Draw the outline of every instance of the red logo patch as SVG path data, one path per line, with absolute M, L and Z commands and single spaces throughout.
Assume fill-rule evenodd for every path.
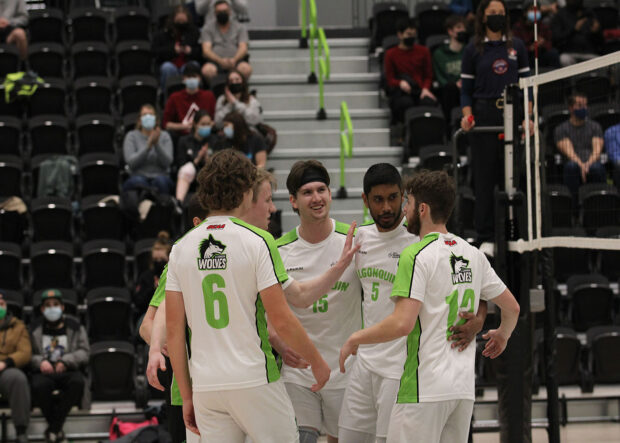
M 507 72 L 509 66 L 507 61 L 504 59 L 498 59 L 493 62 L 492 68 L 495 74 L 502 75 Z
M 207 226 L 207 230 L 208 230 L 217 229 L 215 230 L 223 229 L 225 226 L 225 224 L 220 224 L 222 225 L 209 225 Z
M 453 246 L 457 244 L 458 243 L 454 240 L 447 240 L 446 239 L 445 244 L 449 246 Z

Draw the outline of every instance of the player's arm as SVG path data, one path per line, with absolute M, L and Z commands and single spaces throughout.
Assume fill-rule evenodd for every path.
M 163 354 L 167 355 L 167 351 L 165 347 L 166 331 L 166 304 L 164 299 L 157 310 L 153 324 L 151 335 L 151 341 L 149 349 L 149 354 L 146 374 L 150 385 L 159 390 L 164 391 L 164 387 L 160 383 L 157 374 L 158 369 L 165 371 L 166 367 L 165 359 Z
M 269 336 L 269 341 L 271 345 L 278 353 L 281 357 L 283 362 L 289 366 L 304 369 L 310 365 L 296 352 L 281 339 L 271 324 L 268 318 L 267 320 L 267 325 Z
M 260 296 L 268 316 L 273 327 L 282 340 L 286 343 L 311 365 L 311 368 L 317 383 L 312 386 L 312 391 L 317 391 L 323 387 L 329 379 L 330 373 L 329 367 L 316 348 L 299 321 L 292 312 L 287 303 L 280 284 L 278 283 L 260 291 Z M 169 352 L 171 344 L 168 340 Z
M 151 339 L 151 335 L 153 326 L 153 322 L 158 308 L 154 306 L 149 306 L 145 314 L 140 327 L 139 333 L 141 337 L 146 343 L 150 345 Z
M 476 314 L 469 312 L 459 312 L 459 317 L 465 320 L 465 324 L 449 327 L 452 334 L 449 339 L 449 340 L 453 341 L 451 348 L 458 348 L 459 352 L 463 351 L 476 337 L 478 333 L 482 330 L 487 314 L 487 309 L 488 309 L 486 301 L 482 300 L 479 304 L 478 310 Z
M 517 323 L 519 315 L 520 309 L 519 305 L 511 292 L 506 288 L 499 296 L 491 299 L 501 310 L 501 322 L 498 329 L 490 330 L 482 337 L 488 340 L 482 353 L 482 355 L 493 359 L 499 356 L 505 349 L 508 341 Z
M 357 222 L 353 222 L 349 228 L 343 249 L 338 262 L 319 277 L 302 282 L 296 281 L 291 282 L 284 291 L 287 299 L 291 305 L 301 308 L 305 308 L 310 306 L 328 292 L 348 267 L 356 253 L 361 246 L 360 244 L 354 245 L 354 235 Z
M 408 335 L 413 329 L 416 323 L 422 304 L 419 300 L 411 298 L 397 297 L 395 307 L 393 313 L 377 324 L 369 328 L 359 330 L 352 334 L 343 346 L 340 352 L 340 368 L 341 372 L 345 373 L 345 362 L 349 355 L 356 355 L 359 345 L 364 344 L 371 344 L 387 342 Z

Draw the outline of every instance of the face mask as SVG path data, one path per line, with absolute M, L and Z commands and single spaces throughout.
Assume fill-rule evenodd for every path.
M 531 22 L 540 21 L 541 17 L 541 12 L 539 11 L 533 12 L 535 11 L 528 11 L 527 16 L 528 20 Z
M 223 130 L 225 137 L 229 139 L 232 139 L 234 135 L 234 127 L 230 126 L 225 126 Z
M 175 28 L 180 32 L 181 32 L 185 31 L 188 27 L 188 23 L 186 22 L 179 22 L 174 24 Z
M 167 263 L 165 260 L 156 260 L 154 261 L 153 262 L 153 272 L 154 272 L 156 276 L 160 276 L 164 269 Z
M 200 126 L 197 131 L 199 136 L 200 137 L 204 139 L 210 136 L 212 130 L 211 126 Z
M 220 12 L 216 14 L 216 18 L 217 22 L 221 25 L 224 25 L 228 23 L 229 19 L 229 14 L 226 12 Z
M 228 85 L 230 92 L 234 94 L 241 93 L 243 89 L 243 85 L 240 83 L 233 83 Z
M 54 307 L 49 307 L 45 308 L 43 314 L 47 321 L 52 322 L 52 323 L 57 321 L 61 318 L 62 314 L 62 310 L 60 306 L 52 306 Z
M 184 83 L 187 89 L 193 91 L 198 89 L 200 81 L 200 79 L 196 77 L 191 77 L 183 80 Z
M 3 320 L 5 317 L 7 313 L 7 311 L 6 307 L 0 307 L 0 320 Z
M 416 37 L 408 37 L 403 39 L 403 44 L 408 47 L 412 47 L 415 43 L 416 39 Z
M 585 120 L 588 114 L 588 112 L 587 108 L 578 108 L 573 111 L 575 117 L 581 120 Z
M 152 130 L 155 126 L 156 120 L 155 116 L 152 114 L 145 114 L 141 116 L 141 125 L 144 129 L 148 130 Z
M 458 42 L 463 43 L 467 43 L 469 39 L 469 34 L 465 31 L 459 31 L 457 34 L 456 39 Z
M 506 19 L 505 15 L 499 14 L 494 14 L 492 15 L 488 15 L 486 25 L 490 31 L 494 32 L 498 32 L 504 29 L 506 23 Z

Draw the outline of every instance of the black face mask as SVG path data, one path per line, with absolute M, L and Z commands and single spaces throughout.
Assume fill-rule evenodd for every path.
M 180 22 L 178 23 L 174 23 L 175 29 L 179 32 L 181 33 L 188 29 L 188 23 L 184 22 Z
M 464 31 L 461 31 L 457 33 L 456 40 L 461 43 L 467 43 L 469 40 L 469 36 L 468 32 Z
M 164 269 L 167 263 L 167 261 L 163 260 L 155 260 L 152 262 L 153 266 L 153 271 L 156 276 L 160 276 Z
M 232 83 L 228 85 L 228 90 L 229 88 L 230 92 L 234 94 L 241 93 L 243 89 L 243 84 L 241 83 Z
M 504 29 L 506 22 L 506 16 L 501 14 L 494 14 L 492 15 L 488 15 L 486 25 L 489 30 L 493 32 L 498 32 Z
M 416 37 L 407 37 L 403 39 L 403 44 L 408 47 L 412 47 L 415 43 L 416 41 Z
M 221 25 L 224 25 L 228 23 L 229 19 L 229 14 L 226 12 L 220 12 L 216 14 L 216 18 L 217 22 Z

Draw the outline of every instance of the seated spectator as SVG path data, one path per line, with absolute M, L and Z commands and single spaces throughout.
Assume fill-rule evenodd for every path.
M 554 138 L 557 148 L 567 159 L 563 167 L 564 183 L 570 190 L 576 202 L 580 184 L 588 182 L 604 182 L 606 178 L 606 172 L 604 166 L 599 162 L 603 147 L 603 135 L 601 127 L 597 122 L 590 120 L 587 116 L 587 97 L 581 94 L 576 94 L 569 97 L 568 101 L 570 114 L 569 120 L 559 125 L 555 130 Z
M 175 92 L 169 96 L 165 106 L 163 117 L 163 127 L 176 139 L 182 135 L 188 134 L 192 127 L 194 113 L 201 109 L 206 110 L 213 119 L 215 108 L 215 97 L 211 91 L 200 89 L 200 69 L 196 66 L 191 64 L 186 66 L 183 75 L 183 81 L 185 85 L 185 89 Z
M 199 16 L 204 17 L 204 21 L 215 20 L 214 6 L 217 0 L 194 0 L 196 12 Z M 248 17 L 248 9 L 247 0 L 231 0 L 231 19 L 241 17 Z
M 232 112 L 225 117 L 223 121 L 223 128 L 222 130 L 224 137 L 223 141 L 216 146 L 215 151 L 230 148 L 236 149 L 242 152 L 259 168 L 265 168 L 267 157 L 267 147 L 263 138 L 251 130 L 247 125 L 242 115 L 236 112 Z
M 452 13 L 462 17 L 466 20 L 467 28 L 473 28 L 473 24 L 475 19 L 475 12 L 472 0 L 451 0 L 449 6 Z
M 141 316 L 147 309 L 154 292 L 158 285 L 160 276 L 164 268 L 168 262 L 171 249 L 170 234 L 165 231 L 160 231 L 151 249 L 151 256 L 148 269 L 144 270 L 139 276 L 137 282 L 134 293 L 134 305 L 139 316 Z
M 469 39 L 469 35 L 466 30 L 464 18 L 457 15 L 453 15 L 446 20 L 445 27 L 446 31 L 450 38 L 449 43 L 442 45 L 435 50 L 432 57 L 434 74 L 441 91 L 441 101 L 444 114 L 449 121 L 450 113 L 453 107 L 459 106 L 460 102 L 460 97 L 461 81 L 460 77 L 461 71 L 461 62 L 465 45 Z
M 397 35 L 400 41 L 398 46 L 391 48 L 386 52 L 384 60 L 384 68 L 390 102 L 390 107 L 392 111 L 392 123 L 403 122 L 405 112 L 408 108 L 422 104 L 428 104 L 432 105 L 436 103 L 436 98 L 430 90 L 432 83 L 432 67 L 430 51 L 425 47 L 416 43 L 417 27 L 414 19 L 402 19 L 397 24 Z
M 566 0 L 566 6 L 559 9 L 558 13 L 554 16 L 551 24 L 553 45 L 560 53 L 560 62 L 562 66 L 568 66 L 578 62 L 591 59 L 597 57 L 603 42 L 603 37 L 601 25 L 595 17 L 592 11 L 583 7 L 583 0 Z
M 194 124 L 192 133 L 182 137 L 179 141 L 179 145 L 177 151 L 176 163 L 181 166 L 178 173 L 176 189 L 176 197 L 179 202 L 183 202 L 192 183 L 195 179 L 197 173 L 204 165 L 205 161 L 213 151 L 212 147 L 216 145 L 218 137 L 213 128 L 213 123 L 207 111 L 201 110 L 194 115 Z
M 254 129 L 256 125 L 262 122 L 261 109 L 259 101 L 253 96 L 249 94 L 247 82 L 241 73 L 236 70 L 231 70 L 228 75 L 225 93 L 219 97 L 216 103 L 215 120 L 215 124 L 219 127 L 222 123 L 225 116 L 232 112 L 239 112 L 245 119 L 247 125 Z
M 31 336 L 32 342 L 32 391 L 33 404 L 40 407 L 48 425 L 45 434 L 45 442 L 57 442 L 64 441 L 63 425 L 72 407 L 81 404 L 85 386 L 85 377 L 83 372 L 89 360 L 89 343 L 86 331 L 77 320 L 64 314 L 64 306 L 61 292 L 55 289 L 43 291 L 40 310 L 44 317 L 33 325 Z M 53 396 L 53 391 L 59 391 L 58 396 Z
M 169 172 L 173 159 L 173 146 L 169 133 L 160 129 L 155 109 L 151 104 L 144 104 L 140 111 L 140 116 L 135 129 L 126 134 L 123 144 L 123 154 L 125 163 L 129 166 L 131 175 L 125 182 L 122 188 L 123 192 L 154 187 L 159 194 L 171 194 L 173 183 L 169 176 Z
M 513 35 L 521 39 L 525 44 L 528 52 L 530 68 L 534 66 L 534 61 L 536 53 L 536 43 L 534 40 L 534 26 L 536 21 L 538 28 L 537 32 L 538 42 L 538 55 L 540 67 L 547 67 L 556 68 L 560 67 L 559 53 L 556 49 L 552 47 L 552 36 L 550 26 L 543 20 L 541 11 L 535 9 L 532 2 L 527 7 L 522 17 L 513 25 Z
M 25 29 L 28 23 L 28 14 L 25 0 L 6 0 L 0 2 L 0 44 L 15 44 L 22 60 L 26 60 L 28 53 L 28 41 Z
M 185 66 L 189 63 L 195 65 L 199 71 L 201 56 L 201 48 L 198 43 L 199 35 L 199 31 L 193 23 L 189 11 L 183 6 L 177 6 L 168 18 L 164 29 L 156 33 L 153 38 L 152 50 L 157 64 L 160 70 L 160 88 L 165 92 L 167 80 L 170 76 L 179 75 L 183 73 Z
M 28 441 L 26 430 L 29 422 L 31 405 L 30 398 L 30 388 L 27 377 L 22 370 L 30 361 L 32 352 L 30 339 L 27 329 L 22 321 L 7 311 L 7 302 L 0 292 L 0 333 L 3 337 L 0 346 L 0 393 L 4 399 L 8 400 L 14 425 L 16 430 L 16 441 L 20 443 Z
M 609 127 L 604 134 L 604 144 L 609 160 L 613 167 L 613 180 L 616 187 L 620 188 L 620 124 Z
M 230 6 L 228 0 L 216 0 L 214 6 L 215 18 L 205 22 L 201 32 L 200 42 L 202 43 L 203 55 L 207 60 L 202 69 L 202 75 L 210 81 L 219 72 L 226 72 L 236 68 L 246 79 L 250 78 L 252 70 L 248 60 L 248 47 L 249 37 L 246 27 L 231 17 Z

